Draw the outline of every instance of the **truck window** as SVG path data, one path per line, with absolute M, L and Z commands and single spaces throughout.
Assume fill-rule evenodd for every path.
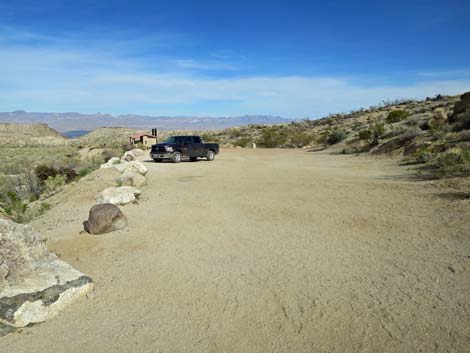
M 183 142 L 184 145 L 187 145 L 192 144 L 192 140 L 191 136 L 186 136 L 182 139 L 184 139 Z
M 201 138 L 198 136 L 193 136 L 193 143 L 198 144 L 202 143 Z

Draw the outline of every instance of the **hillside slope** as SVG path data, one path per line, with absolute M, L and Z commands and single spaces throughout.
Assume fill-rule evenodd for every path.
M 55 130 L 51 128 L 46 124 L 25 124 L 7 123 L 5 124 L 0 124 L 0 143 L 3 144 L 30 145 L 57 145 L 62 144 L 68 140 Z
M 421 163 L 441 176 L 454 175 L 470 175 L 470 92 L 461 96 L 438 96 L 421 101 L 398 101 L 385 103 L 380 106 L 360 110 L 345 114 L 336 114 L 317 120 L 308 120 L 276 125 L 253 125 L 209 132 L 203 136 L 206 141 L 212 140 L 228 147 L 233 146 L 249 147 L 254 143 L 261 147 L 302 148 L 311 149 L 312 151 L 326 149 L 334 153 L 342 153 L 346 154 L 357 153 L 386 154 L 403 157 L 409 163 Z

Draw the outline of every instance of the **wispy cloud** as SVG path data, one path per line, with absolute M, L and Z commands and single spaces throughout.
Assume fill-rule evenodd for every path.
M 65 111 L 156 114 L 181 115 L 215 115 L 270 114 L 292 117 L 320 117 L 329 113 L 338 112 L 371 105 L 387 99 L 402 98 L 422 98 L 440 93 L 447 94 L 456 94 L 470 89 L 470 77 L 440 73 L 416 73 L 407 84 L 385 85 L 365 85 L 360 78 L 288 75 L 245 75 L 228 53 L 217 55 L 209 54 L 207 59 L 185 57 L 181 58 L 153 55 L 140 55 L 148 45 L 178 45 L 174 40 L 178 35 L 167 34 L 144 39 L 140 37 L 134 40 L 128 34 L 114 35 L 86 41 L 71 34 L 57 38 L 53 36 L 20 31 L 4 31 L 0 31 L 0 111 L 20 109 L 39 111 Z M 215 70 L 226 71 L 231 75 L 212 76 L 207 73 Z

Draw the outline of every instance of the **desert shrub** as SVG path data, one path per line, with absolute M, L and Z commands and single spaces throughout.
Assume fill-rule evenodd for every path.
M 295 131 L 290 134 L 290 144 L 293 146 L 298 147 L 302 147 L 308 145 L 312 142 L 313 138 L 313 136 L 307 133 L 300 131 Z
M 84 159 L 80 164 L 80 169 L 86 169 L 93 170 L 97 169 L 104 163 L 105 163 L 104 157 L 102 156 L 94 155 L 96 156 L 89 156 Z
M 362 125 L 359 121 L 355 120 L 352 124 L 352 130 L 355 131 L 359 130 L 360 129 Z
M 67 183 L 68 183 L 74 180 L 79 176 L 75 169 L 68 167 L 63 167 L 57 168 L 53 166 L 43 165 L 38 165 L 35 169 L 35 174 L 39 181 L 43 183 L 51 177 L 55 177 L 59 175 L 64 176 Z
M 58 174 L 58 170 L 55 167 L 43 164 L 36 166 L 35 170 L 35 174 L 39 181 L 43 182 L 49 178 L 50 177 L 54 177 Z
M 218 143 L 220 140 L 220 138 L 213 134 L 208 132 L 205 132 L 200 135 L 202 140 L 205 142 L 211 142 Z
M 103 153 L 104 162 L 106 163 L 107 162 L 112 158 L 114 157 L 121 156 L 123 152 L 121 149 L 115 148 L 104 148 Z M 142 147 L 139 147 L 139 144 L 137 144 L 137 148 L 145 149 L 142 144 Z
M 466 148 L 460 150 L 445 152 L 438 155 L 435 161 L 435 165 L 437 168 L 437 175 L 440 177 L 463 176 L 470 176 L 470 148 Z
M 337 143 L 345 139 L 346 137 L 346 133 L 344 130 L 340 129 L 335 129 L 329 133 L 327 140 L 327 143 L 332 145 Z
M 245 147 L 250 143 L 250 139 L 247 137 L 242 137 L 240 138 L 234 142 L 232 143 L 236 146 Z
M 236 137 L 234 138 L 241 137 L 242 137 L 243 133 L 238 129 L 237 128 L 233 128 L 229 130 L 229 132 L 231 136 L 232 137 Z
M 418 153 L 417 154 L 415 160 L 418 163 L 426 163 L 433 159 L 433 155 L 431 152 L 427 151 L 422 151 Z
M 386 120 L 387 123 L 395 123 L 405 119 L 410 115 L 407 111 L 403 110 L 393 110 L 387 115 Z
M 89 168 L 83 167 L 85 168 L 81 168 L 78 173 L 79 177 L 81 178 L 91 173 L 91 169 Z
M 370 145 L 372 146 L 376 146 L 380 142 L 380 138 L 385 134 L 385 125 L 382 123 L 376 123 L 371 126 L 372 135 L 370 139 Z
M 365 129 L 367 130 L 361 130 L 358 135 L 360 140 L 369 140 L 372 136 L 372 131 L 369 129 Z
M 44 188 L 45 192 L 50 194 L 53 193 L 60 188 L 65 185 L 67 180 L 67 176 L 65 175 L 58 174 L 55 176 L 49 176 L 44 182 Z
M 19 197 L 17 193 L 13 191 L 10 191 L 6 193 L 0 194 L 0 213 L 5 217 L 10 219 L 15 222 L 19 223 L 23 223 L 29 221 L 28 217 L 26 213 L 29 206 Z
M 258 144 L 262 147 L 270 148 L 274 148 L 284 144 L 286 141 L 286 136 L 275 128 L 276 127 L 269 127 L 262 130 L 260 139 L 258 140 Z

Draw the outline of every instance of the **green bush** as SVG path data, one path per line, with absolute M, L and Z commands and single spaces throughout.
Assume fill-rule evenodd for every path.
M 386 122 L 389 123 L 395 123 L 401 121 L 405 119 L 410 115 L 407 111 L 403 110 L 394 110 L 390 112 L 386 118 Z
M 303 147 L 307 145 L 311 144 L 312 140 L 313 140 L 313 136 L 307 133 L 300 131 L 295 131 L 290 134 L 290 143 L 292 146 L 299 147 Z
M 360 140 L 369 140 L 372 136 L 372 131 L 368 129 L 366 130 L 361 130 L 358 135 Z
M 28 206 L 18 195 L 16 192 L 10 191 L 6 193 L 0 194 L 0 214 L 10 219 L 15 222 L 19 223 L 23 223 L 29 221 L 28 217 L 26 213 Z
M 49 177 L 45 180 L 44 185 L 45 191 L 50 194 L 54 192 L 66 184 L 67 178 L 65 175 L 58 174 L 58 175 Z
M 286 143 L 286 136 L 275 128 L 276 127 L 270 127 L 263 129 L 261 133 L 261 137 L 258 141 L 258 145 L 262 146 L 260 147 L 273 148 L 278 147 Z
M 346 137 L 346 133 L 344 130 L 340 129 L 333 129 L 335 130 L 331 131 L 329 135 L 328 134 L 327 142 L 332 145 L 337 143 L 345 139 Z
M 250 139 L 247 137 L 241 137 L 233 143 L 236 146 L 245 147 L 250 143 Z
M 216 143 L 220 142 L 220 139 L 218 137 L 211 133 L 206 132 L 201 134 L 201 138 L 203 142 L 212 142 Z
M 78 177 L 78 173 L 73 168 L 67 167 L 62 167 L 58 168 L 42 164 L 43 165 L 38 165 L 35 169 L 35 174 L 39 181 L 43 183 L 51 177 L 55 177 L 59 175 L 64 175 L 67 183 L 68 183 L 74 180 Z
M 86 168 L 81 168 L 78 173 L 79 177 L 81 178 L 91 173 L 91 169 L 84 167 Z
M 470 148 L 466 148 L 464 149 L 455 151 L 445 152 L 438 155 L 435 162 L 435 166 L 437 167 L 437 175 L 440 177 L 465 176 L 470 176 Z
M 372 135 L 370 141 L 371 146 L 375 146 L 378 145 L 379 142 L 381 137 L 385 134 L 385 127 L 383 123 L 376 123 L 371 126 Z

